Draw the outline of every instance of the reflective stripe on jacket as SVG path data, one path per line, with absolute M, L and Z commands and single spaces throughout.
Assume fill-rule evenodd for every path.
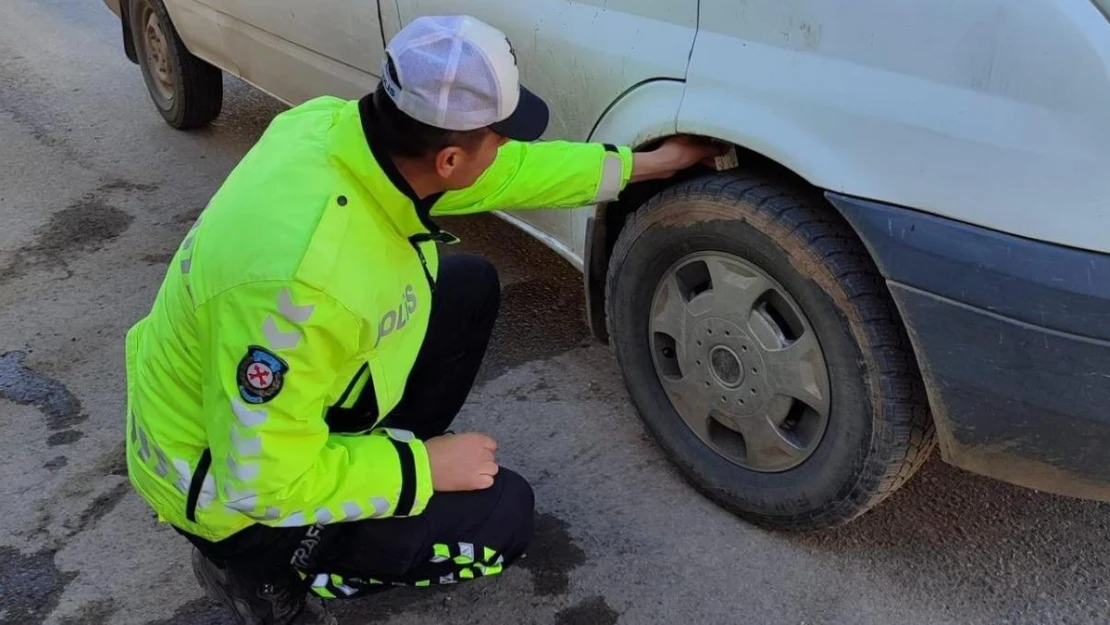
M 561 142 L 505 144 L 491 167 L 473 187 L 418 201 L 388 159 L 372 150 L 373 114 L 368 98 L 356 102 L 322 96 L 280 114 L 227 179 L 185 237 L 173 259 L 150 312 L 128 332 L 126 346 L 128 407 L 127 460 L 132 484 L 163 520 L 208 540 L 220 540 L 252 524 L 294 526 L 421 513 L 433 492 L 425 446 L 408 432 L 371 428 L 397 405 L 427 329 L 438 260 L 436 242 L 445 238 L 429 216 L 519 208 L 575 207 L 615 198 L 631 176 L 632 157 L 629 148 Z

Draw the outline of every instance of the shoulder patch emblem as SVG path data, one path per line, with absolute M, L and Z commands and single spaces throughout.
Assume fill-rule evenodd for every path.
M 278 395 L 282 388 L 285 375 L 289 369 L 287 363 L 269 350 L 258 346 L 250 346 L 246 354 L 241 360 L 238 367 L 237 376 L 238 387 L 242 398 L 248 403 L 257 404 L 268 402 Z

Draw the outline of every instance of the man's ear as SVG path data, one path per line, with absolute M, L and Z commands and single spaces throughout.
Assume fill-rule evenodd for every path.
M 450 178 L 456 169 L 462 162 L 464 158 L 464 154 L 462 149 L 456 146 L 449 146 L 439 151 L 435 156 L 435 167 L 438 175 L 444 178 Z

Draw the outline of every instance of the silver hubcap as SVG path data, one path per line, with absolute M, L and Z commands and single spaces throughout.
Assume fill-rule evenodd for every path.
M 665 392 L 681 418 L 702 441 L 724 458 L 746 468 L 763 472 L 785 471 L 800 464 L 816 450 L 828 425 L 830 393 L 827 366 L 819 343 L 810 323 L 792 297 L 767 274 L 742 258 L 722 253 L 698 253 L 682 259 L 666 272 L 652 300 L 649 325 L 653 362 Z
M 174 90 L 174 84 L 173 75 L 170 69 L 168 46 L 163 30 L 154 12 L 147 9 L 145 18 L 144 39 L 144 49 L 146 54 L 147 66 L 155 88 L 160 96 L 167 101 L 173 100 Z

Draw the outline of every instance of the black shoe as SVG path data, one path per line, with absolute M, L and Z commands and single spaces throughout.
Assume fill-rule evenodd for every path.
M 337 625 L 336 620 L 331 616 L 320 602 L 309 602 L 303 586 L 291 583 L 280 585 L 269 584 L 260 586 L 252 583 L 230 569 L 222 569 L 194 548 L 192 560 L 194 572 L 199 583 L 209 597 L 224 605 L 233 614 L 237 625 Z

